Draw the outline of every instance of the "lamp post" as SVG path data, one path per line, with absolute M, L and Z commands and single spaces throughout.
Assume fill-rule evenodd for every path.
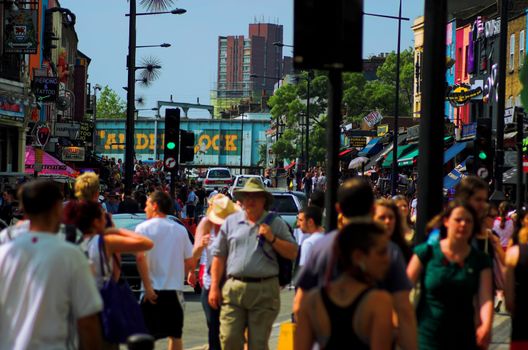
M 398 175 L 398 163 L 397 154 L 399 131 L 398 118 L 399 120 L 399 99 L 400 77 L 400 53 L 401 31 L 401 24 L 402 0 L 399 0 L 399 4 L 398 27 L 397 52 L 396 59 L 396 89 L 394 117 L 394 123 L 393 150 L 393 158 L 391 178 L 391 193 L 393 196 L 396 195 Z
M 94 130 L 96 127 L 97 105 L 97 97 L 96 95 L 97 91 L 101 91 L 102 89 L 101 85 L 97 84 L 95 84 L 93 88 L 93 93 L 94 97 L 93 104 L 93 116 Z M 92 136 L 92 151 L 95 156 L 96 149 L 95 151 L 95 146 L 96 132 L 94 132 Z
M 125 167 L 125 182 L 124 180 L 125 189 L 130 190 L 132 189 L 134 162 L 134 145 L 135 127 L 134 123 L 135 105 L 135 73 L 137 69 L 141 69 L 143 67 L 136 67 L 136 61 L 135 57 L 136 53 L 136 16 L 162 14 L 168 13 L 173 14 L 183 14 L 187 11 L 183 9 L 175 9 L 171 11 L 163 11 L 144 13 L 136 13 L 136 0 L 129 0 L 129 13 L 125 15 L 129 17 L 129 41 L 127 63 L 128 74 L 127 85 L 127 103 L 126 126 L 126 132 Z

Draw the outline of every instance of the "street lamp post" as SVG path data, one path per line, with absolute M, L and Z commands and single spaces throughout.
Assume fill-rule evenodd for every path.
M 98 84 L 95 84 L 93 88 L 94 92 L 93 91 L 94 96 L 93 103 L 93 118 L 94 128 L 96 128 L 97 108 L 97 97 L 96 95 L 97 91 L 101 91 L 102 87 Z M 96 137 L 96 132 L 94 132 L 92 136 L 92 151 L 94 155 L 95 153 L 95 149 L 96 141 L 95 143 Z
M 136 0 L 129 0 L 129 13 L 125 15 L 129 17 L 129 42 L 127 62 L 128 75 L 127 84 L 127 103 L 126 126 L 126 136 L 125 140 L 126 144 L 125 155 L 125 177 L 124 181 L 125 189 L 132 190 L 134 162 L 134 147 L 135 127 L 134 123 L 135 105 L 135 73 L 137 69 L 146 68 L 160 68 L 159 66 L 147 67 L 136 67 L 136 61 L 135 57 L 137 48 L 136 41 L 136 16 L 162 14 L 183 14 L 187 11 L 183 9 L 176 9 L 169 11 L 164 11 L 141 13 L 136 13 Z
M 398 175 L 398 163 L 397 154 L 399 131 L 398 118 L 399 120 L 399 99 L 400 77 L 400 53 L 401 31 L 402 0 L 399 0 L 399 4 L 398 27 L 397 52 L 396 59 L 396 91 L 395 102 L 394 121 L 393 134 L 394 132 L 393 141 L 393 158 L 391 178 L 391 192 L 393 196 L 396 195 Z

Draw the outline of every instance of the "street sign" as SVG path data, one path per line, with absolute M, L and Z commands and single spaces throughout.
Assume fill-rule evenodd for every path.
M 366 137 L 351 137 L 350 140 L 350 147 L 363 148 L 365 147 L 367 143 L 366 141 Z
M 527 156 L 523 156 L 523 173 L 528 173 L 528 158 Z
M 165 161 L 165 167 L 168 169 L 173 169 L 175 167 L 176 163 L 176 162 L 175 158 L 171 157 L 168 157 Z

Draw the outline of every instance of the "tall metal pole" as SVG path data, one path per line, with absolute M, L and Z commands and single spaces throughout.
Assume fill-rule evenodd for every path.
M 516 191 L 516 205 L 517 213 L 521 213 L 524 200 L 524 195 L 523 172 L 523 140 L 524 136 L 523 133 L 524 113 L 524 109 L 515 106 L 515 115 L 517 119 L 517 135 L 516 139 L 517 153 L 517 182 Z
M 333 69 L 329 71 L 329 98 L 327 128 L 327 186 L 330 190 L 326 192 L 325 200 L 326 216 L 326 229 L 330 231 L 337 228 L 337 212 L 335 206 L 337 202 L 337 190 L 339 186 L 339 163 L 340 135 L 341 118 L 342 86 L 342 71 L 339 69 Z
M 499 47 L 498 87 L 497 90 L 498 94 L 496 122 L 496 147 L 494 173 L 494 186 L 495 190 L 492 196 L 492 200 L 500 201 L 505 199 L 503 192 L 503 176 L 504 152 L 503 148 L 504 140 L 504 123 L 505 101 L 505 87 L 507 38 L 508 20 L 508 0 L 501 0 L 501 10 L 500 14 L 501 18 L 500 28 Z
M 308 72 L 307 81 L 307 97 L 306 118 L 305 138 L 306 158 L 306 170 L 310 169 L 309 168 L 309 135 L 310 113 L 310 86 L 313 72 L 311 71 Z
M 241 125 L 240 144 L 240 174 L 244 173 L 243 172 L 243 150 L 244 134 L 243 136 L 244 128 L 244 116 L 245 115 L 241 114 Z
M 424 21 L 423 87 L 422 94 L 422 117 L 420 121 L 419 152 L 421 156 L 418 165 L 417 232 L 416 243 L 425 241 L 426 227 L 427 222 L 442 211 L 443 200 L 443 181 L 441 169 L 443 168 L 443 155 L 445 84 L 445 78 L 446 64 L 445 53 L 447 10 L 447 0 L 425 0 Z
M 399 101 L 400 79 L 400 55 L 401 33 L 402 0 L 400 0 L 399 3 L 398 28 L 397 48 L 396 61 L 396 84 L 395 103 L 393 131 L 393 157 L 391 179 L 391 192 L 393 196 L 396 195 L 397 190 L 398 176 L 398 159 L 397 159 L 399 128 L 398 122 L 399 116 Z
M 127 92 L 127 105 L 126 128 L 126 134 L 125 163 L 125 189 L 132 190 L 133 180 L 134 162 L 135 120 L 134 122 L 135 100 L 135 64 L 136 42 L 136 0 L 130 0 L 129 33 L 129 44 L 127 62 L 128 75 Z

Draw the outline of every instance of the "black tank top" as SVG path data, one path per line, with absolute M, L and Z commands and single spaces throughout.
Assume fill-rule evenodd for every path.
M 330 320 L 331 330 L 331 334 L 324 349 L 325 350 L 343 349 L 343 345 L 347 344 L 345 348 L 357 350 L 370 349 L 369 345 L 365 344 L 356 334 L 353 328 L 353 320 L 355 312 L 362 299 L 371 289 L 367 288 L 358 295 L 351 305 L 344 307 L 336 306 L 330 299 L 324 287 L 321 291 L 321 296 Z
M 515 275 L 515 303 L 514 312 L 512 316 L 512 340 L 528 340 L 528 293 L 528 244 L 519 244 L 519 259 L 514 271 Z

